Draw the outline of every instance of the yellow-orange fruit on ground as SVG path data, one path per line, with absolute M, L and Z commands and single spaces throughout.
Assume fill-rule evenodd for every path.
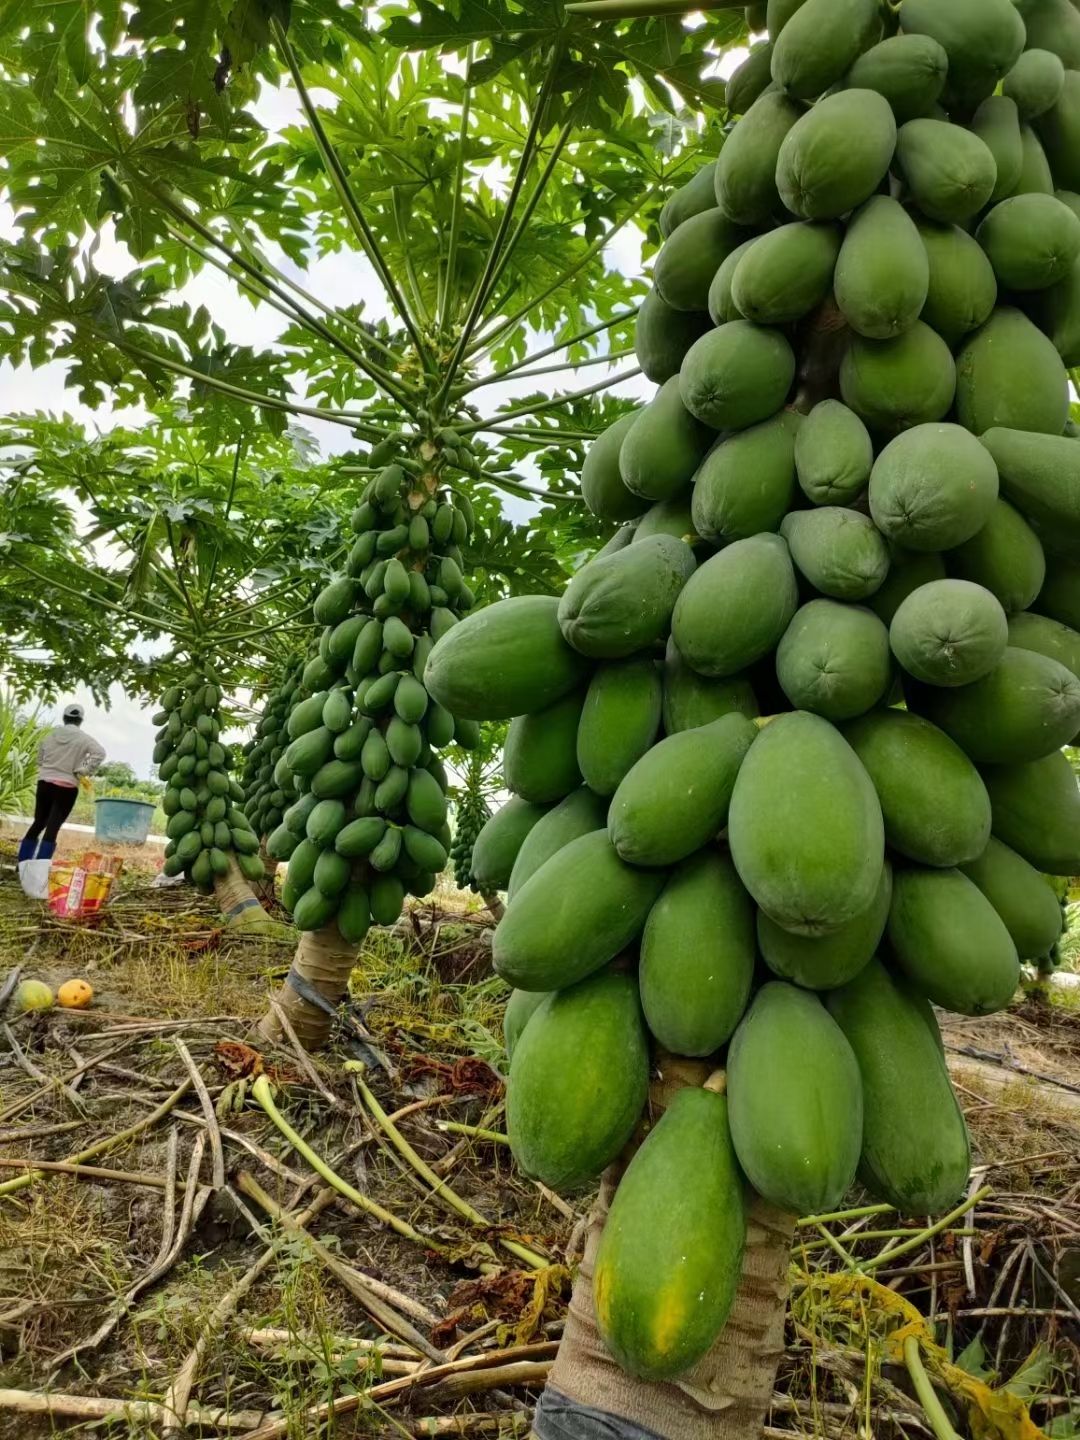
M 93 991 L 89 983 L 79 977 L 66 982 L 59 987 L 56 998 L 60 1005 L 67 1008 L 83 1009 L 89 1006 L 93 998 Z

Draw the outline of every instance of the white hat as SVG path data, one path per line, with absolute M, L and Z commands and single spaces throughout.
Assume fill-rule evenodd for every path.
M 84 717 L 84 710 L 82 706 L 76 703 L 66 705 L 63 711 L 63 718 L 65 722 L 71 722 L 80 723 Z

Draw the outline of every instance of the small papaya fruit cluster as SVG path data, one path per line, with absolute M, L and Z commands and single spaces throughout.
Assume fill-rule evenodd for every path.
M 344 941 L 358 945 L 371 924 L 390 925 L 399 917 L 406 894 L 427 895 L 447 862 L 452 837 L 447 821 L 447 774 L 436 753 L 455 740 L 466 748 L 477 743 L 476 723 L 458 719 L 430 697 L 422 678 L 431 647 L 474 602 L 462 575 L 462 549 L 474 522 L 468 498 L 432 487 L 410 467 L 396 461 L 382 466 L 365 488 L 351 518 L 353 542 L 344 567 L 315 598 L 314 619 L 323 628 L 317 652 L 302 670 L 270 754 L 277 752 L 270 774 L 272 809 L 281 809 L 280 821 L 267 840 L 267 854 L 289 864 L 281 897 L 300 931 L 317 930 L 335 921 Z
M 245 794 L 244 812 L 262 842 L 281 824 L 288 799 L 274 779 L 274 770 L 284 751 L 287 740 L 285 728 L 289 710 L 302 683 L 303 659 L 291 659 L 284 668 L 280 682 L 268 698 L 252 736 L 242 748 L 243 764 L 239 781 Z
M 652 290 L 638 315 L 636 353 L 659 392 L 596 439 L 581 473 L 585 503 L 619 528 L 559 597 L 514 597 L 470 617 L 435 645 L 424 676 L 433 696 L 460 715 L 510 719 L 503 773 L 514 798 L 489 821 L 474 850 L 509 889 L 493 963 L 515 990 L 507 1007 L 509 1137 L 521 1168 L 558 1189 L 592 1183 L 639 1127 L 656 1052 L 709 1059 L 725 1081 L 680 1094 L 638 1148 L 616 1192 L 595 1265 L 596 1316 L 611 1353 L 633 1374 L 666 1380 L 695 1363 L 724 1326 L 738 1281 L 744 1240 L 743 1183 L 785 1211 L 830 1211 L 859 1176 L 872 1195 L 911 1215 L 944 1211 L 964 1194 L 971 1159 L 965 1123 L 949 1079 L 933 1006 L 976 1016 L 1008 1006 L 1025 960 L 1049 956 L 1062 932 L 1061 907 L 1048 877 L 1080 870 L 1080 790 L 1063 748 L 1080 729 L 1080 448 L 1069 420 L 1067 312 L 1080 277 L 1080 59 L 1073 6 L 1005 0 L 768 0 L 769 39 L 731 80 L 731 109 L 745 110 L 712 163 L 666 204 Z
M 476 877 L 473 864 L 475 843 L 490 817 L 490 811 L 482 793 L 476 785 L 466 784 L 456 803 L 454 828 L 450 854 L 455 883 L 458 889 L 489 893 L 505 887 L 498 884 L 489 886 L 481 884 Z
M 242 808 L 245 793 L 232 773 L 236 764 L 231 748 L 221 743 L 221 685 L 213 666 L 197 655 L 180 685 L 170 686 L 161 697 L 161 709 L 153 718 L 157 729 L 153 756 L 166 787 L 162 803 L 167 820 L 164 874 L 171 876 L 182 874 L 200 891 L 211 894 L 216 880 L 224 879 L 234 864 L 248 881 L 259 880 L 264 874 L 258 838 Z

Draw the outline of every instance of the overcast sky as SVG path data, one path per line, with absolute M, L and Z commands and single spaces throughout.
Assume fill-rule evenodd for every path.
M 136 408 L 92 410 L 81 404 L 75 392 L 65 389 L 65 365 L 57 361 L 37 369 L 0 362 L 0 388 L 8 414 L 30 411 L 63 412 L 99 430 L 146 420 L 146 412 Z M 106 747 L 110 759 L 127 761 L 142 778 L 154 774 L 152 707 L 112 686 L 107 709 L 101 708 L 85 688 L 77 686 L 54 707 L 57 719 L 66 702 L 75 699 L 86 708 L 85 728 Z M 272 344 L 289 322 L 269 306 L 254 305 L 219 271 L 208 267 L 179 293 L 191 305 L 204 305 L 225 332 L 258 349 Z M 389 315 L 382 288 L 365 257 L 351 251 L 322 257 L 314 254 L 302 272 L 281 252 L 273 253 L 274 262 L 320 297 L 351 305 L 362 300 L 371 319 Z M 270 132 L 303 121 L 292 89 L 264 89 L 256 113 Z M 608 265 L 629 274 L 641 274 L 641 231 L 626 225 L 605 253 Z M 306 418 L 301 423 L 315 437 L 325 456 L 353 448 L 356 442 L 348 428 Z M 100 269 L 118 275 L 133 269 L 132 257 L 106 228 L 95 258 Z M 535 390 L 536 382 L 524 380 L 485 387 L 477 396 L 488 414 L 516 395 Z M 594 365 L 576 379 L 572 370 L 543 377 L 552 390 L 572 390 L 597 381 L 610 370 Z M 654 388 L 640 376 L 614 387 L 611 393 L 647 397 Z M 0 202 L 0 232 L 9 237 L 18 233 L 11 208 Z M 532 508 L 527 503 L 504 497 L 507 514 L 520 519 Z M 719 73 L 729 74 L 745 52 L 726 54 Z M 494 189 L 501 183 L 498 165 L 484 176 Z M 538 336 L 537 350 L 550 341 Z

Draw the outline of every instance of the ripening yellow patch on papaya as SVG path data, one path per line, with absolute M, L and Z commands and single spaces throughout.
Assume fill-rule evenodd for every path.
M 606 1267 L 597 1265 L 594 1275 L 594 1303 L 600 1328 L 604 1330 L 609 1328 L 611 1320 L 611 1288 Z
M 684 1337 L 687 1318 L 686 1294 L 672 1287 L 658 1292 L 651 1325 L 654 1354 L 665 1355 L 679 1347 Z

